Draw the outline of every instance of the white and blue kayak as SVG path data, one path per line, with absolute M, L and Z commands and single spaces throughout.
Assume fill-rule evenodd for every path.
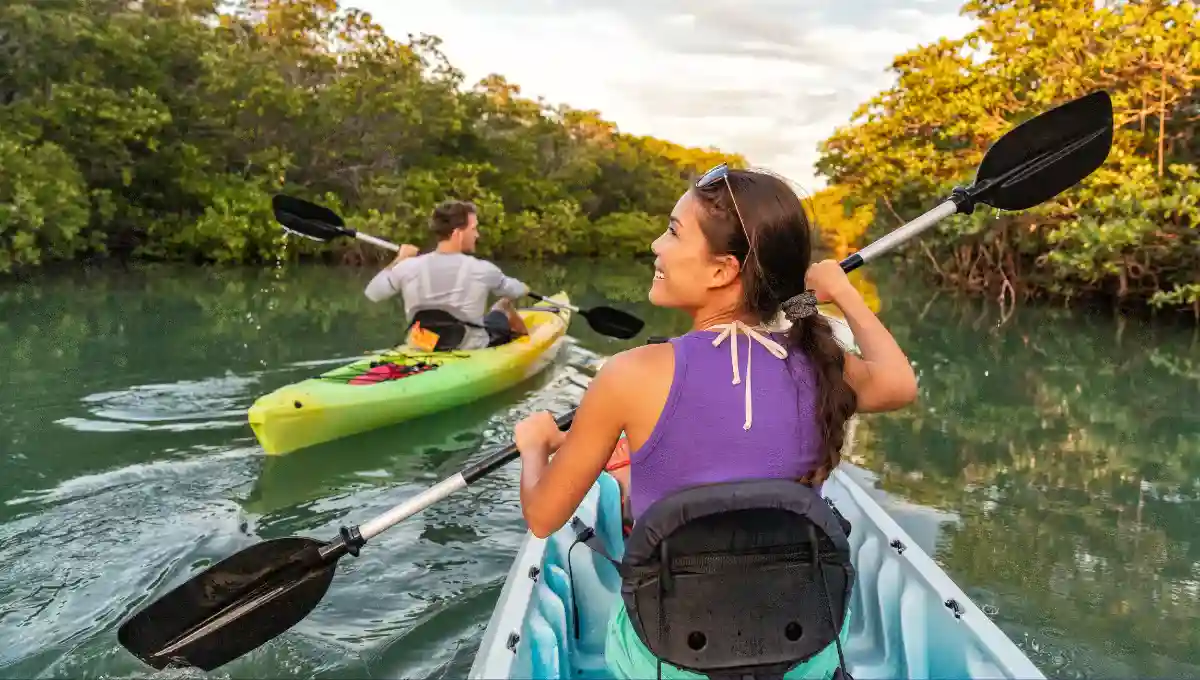
M 860 485 L 840 468 L 824 483 L 822 492 L 851 524 L 851 554 L 857 578 L 850 601 L 850 631 L 844 650 L 848 672 L 857 680 L 872 678 L 1044 678 L 1043 674 Z M 590 549 L 571 550 L 570 575 L 566 557 L 577 536 L 569 523 L 544 540 L 528 533 L 508 574 L 468 677 L 476 679 L 523 678 L 610 678 L 603 658 L 608 619 L 621 600 L 621 579 L 614 565 Z M 574 514 L 593 529 L 613 557 L 619 561 L 624 551 L 619 486 L 614 478 L 603 472 Z M 578 609 L 580 638 L 574 636 L 572 597 Z
M 1044 678 L 1043 674 L 885 511 L 843 471 L 837 469 L 822 488 L 853 527 L 850 537 L 853 560 L 858 576 L 850 604 L 852 615 L 848 643 L 844 647 L 848 671 L 856 680 L 904 678 Z M 590 550 L 577 549 L 572 552 L 573 579 L 568 578 L 566 555 L 576 536 L 568 525 L 543 540 L 528 534 L 510 570 L 469 675 L 472 679 L 523 678 L 608 678 L 603 654 L 608 618 L 619 602 L 621 580 L 614 566 Z M 622 544 L 619 486 L 614 478 L 604 473 L 586 496 L 575 515 L 595 530 L 614 557 L 620 559 Z M 572 595 L 579 606 L 581 638 L 576 642 L 569 621 Z

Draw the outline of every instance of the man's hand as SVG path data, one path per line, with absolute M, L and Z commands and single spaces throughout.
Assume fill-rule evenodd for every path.
M 417 246 L 409 244 L 402 244 L 396 256 L 389 266 L 391 267 L 408 258 L 418 255 L 420 251 Z

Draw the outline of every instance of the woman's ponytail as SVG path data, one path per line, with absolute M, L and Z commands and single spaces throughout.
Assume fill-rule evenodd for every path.
M 813 487 L 824 482 L 840 462 L 841 450 L 845 440 L 847 422 L 857 409 L 857 396 L 844 377 L 845 358 L 843 350 L 837 341 L 829 321 L 817 313 L 794 321 L 788 332 L 788 343 L 791 348 L 801 350 L 810 360 L 816 384 L 816 418 L 820 431 L 821 450 L 818 467 L 810 474 L 800 481 Z

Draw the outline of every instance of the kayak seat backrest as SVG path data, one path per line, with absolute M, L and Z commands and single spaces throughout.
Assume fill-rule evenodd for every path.
M 432 331 L 439 336 L 433 351 L 450 351 L 458 348 L 462 342 L 466 332 L 466 324 L 446 310 L 435 308 L 426 308 L 415 312 L 413 318 L 405 332 L 407 333 L 418 322 L 422 328 Z
M 789 480 L 751 480 L 690 487 L 658 501 L 639 517 L 626 543 L 621 565 L 623 598 L 636 634 L 658 660 L 713 678 L 781 678 L 789 670 L 835 644 L 840 660 L 842 653 L 837 633 L 842 629 L 855 578 L 848 539 L 848 525 L 820 495 L 807 486 Z

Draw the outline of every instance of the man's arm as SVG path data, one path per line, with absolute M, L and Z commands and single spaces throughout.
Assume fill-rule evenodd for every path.
M 517 279 L 504 275 L 496 265 L 488 262 L 484 262 L 486 269 L 484 279 L 488 286 L 490 292 L 496 296 L 515 300 L 524 296 L 530 291 L 529 286 Z
M 379 302 L 394 296 L 400 291 L 406 268 L 400 265 L 419 253 L 419 249 L 409 244 L 405 244 L 400 247 L 399 252 L 392 262 L 379 272 L 373 278 L 368 284 L 364 292 L 367 298 L 374 302 Z

